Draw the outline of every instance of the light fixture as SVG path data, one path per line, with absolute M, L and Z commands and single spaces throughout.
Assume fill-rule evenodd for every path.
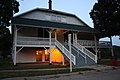
M 36 51 L 36 55 L 39 55 L 39 53 L 40 52 Z

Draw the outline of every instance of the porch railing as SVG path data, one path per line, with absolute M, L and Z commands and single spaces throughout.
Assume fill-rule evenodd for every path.
M 95 41 L 91 40 L 77 40 L 78 45 L 81 45 L 86 47 L 89 46 L 95 46 L 96 43 L 96 46 L 111 46 L 110 42 L 108 41 L 97 41 L 95 44 Z
M 112 46 L 110 42 L 108 41 L 99 41 L 99 46 Z
M 63 54 L 64 52 L 65 57 L 66 55 L 69 60 L 70 58 L 70 54 L 71 56 L 71 60 L 74 65 L 76 64 L 76 58 L 72 53 L 71 54 L 69 50 L 64 47 L 64 45 L 63 45 L 58 41 L 56 40 L 55 44 L 62 52 Z
M 97 55 L 94 54 L 87 49 L 83 46 L 79 45 L 81 44 L 75 44 L 77 45 L 74 44 L 75 47 L 83 53 L 86 55 L 83 57 L 88 56 L 89 57 L 97 63 Z
M 34 37 L 18 37 L 17 40 L 17 45 L 49 45 L 50 43 L 50 39 L 48 38 Z M 55 38 L 52 38 L 51 41 L 51 45 L 55 45 Z
M 17 37 L 17 45 L 50 45 L 50 39 L 48 38 L 34 37 L 26 37 L 21 36 Z M 70 56 L 71 54 L 71 59 L 74 65 L 76 64 L 76 60 L 74 55 L 69 52 L 70 51 L 66 49 L 59 41 L 55 40 L 55 38 L 52 38 L 51 41 L 51 45 L 52 45 L 56 46 L 55 45 L 67 56 L 70 60 Z

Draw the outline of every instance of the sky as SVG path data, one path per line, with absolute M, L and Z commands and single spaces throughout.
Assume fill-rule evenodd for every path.
M 93 6 L 97 0 L 52 0 L 52 9 L 55 10 L 61 11 L 74 14 L 77 16 L 87 24 L 91 27 L 93 28 L 93 25 L 92 20 L 89 15 L 89 13 L 93 7 Z M 48 10 L 48 1 L 50 0 L 18 0 L 20 4 L 20 9 L 19 13 L 15 14 L 16 15 L 23 13 L 32 9 L 39 8 L 47 8 Z M 115 37 L 115 35 L 112 39 L 113 41 L 113 45 L 117 45 L 120 46 L 120 40 L 118 36 Z M 109 41 L 109 38 L 104 38 L 106 39 L 100 39 L 102 40 Z

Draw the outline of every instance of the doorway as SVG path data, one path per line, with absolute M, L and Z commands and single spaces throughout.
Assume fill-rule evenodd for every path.
M 50 57 L 48 56 L 50 56 L 48 52 L 46 51 L 48 50 L 36 50 L 36 61 L 40 62 L 38 61 L 43 62 L 48 62 Z
M 42 61 L 42 51 L 37 50 L 36 53 L 36 61 Z

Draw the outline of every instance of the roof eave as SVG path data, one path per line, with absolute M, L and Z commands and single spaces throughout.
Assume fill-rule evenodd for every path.
M 53 22 L 49 21 L 37 20 L 32 19 L 20 18 L 13 18 L 12 20 L 12 24 L 15 25 L 20 25 L 29 26 L 33 27 L 31 26 L 38 27 L 51 28 L 57 28 L 62 29 L 75 31 L 84 32 L 94 33 L 98 33 L 96 30 L 89 27 L 87 27 L 79 25 L 69 24 L 65 23 Z

